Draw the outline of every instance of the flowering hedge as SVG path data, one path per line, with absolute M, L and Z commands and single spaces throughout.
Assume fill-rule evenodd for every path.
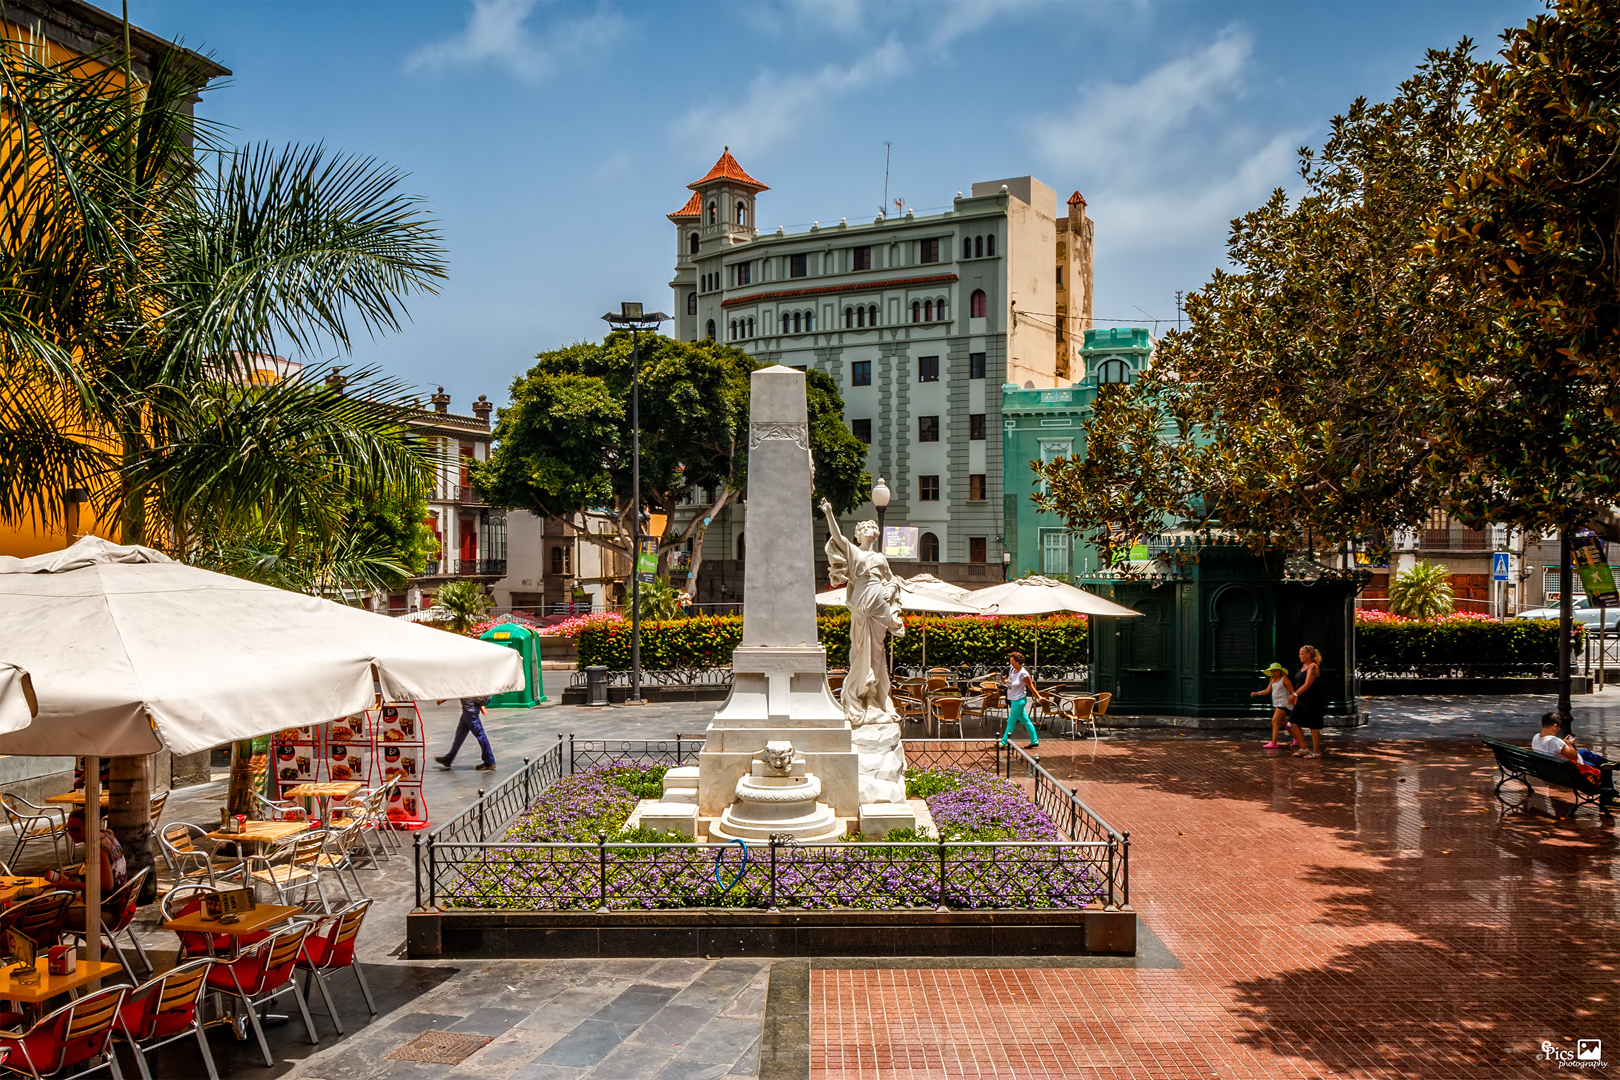
M 1501 675 L 1542 675 L 1557 659 L 1558 624 L 1555 620 L 1499 619 L 1482 615 L 1452 614 L 1429 620 L 1411 619 L 1381 611 L 1358 611 L 1356 617 L 1356 657 L 1358 670 L 1365 675 L 1389 675 L 1413 673 L 1448 674 L 1455 672 Z M 1576 647 L 1581 645 L 1583 628 L 1576 627 Z
M 930 665 L 998 664 L 1008 651 L 1018 650 L 1033 658 L 1038 634 L 1041 664 L 1066 666 L 1084 664 L 1089 658 L 1086 617 L 1078 615 L 1058 615 L 1042 617 L 927 616 L 905 615 L 907 633 L 894 642 L 895 659 L 901 663 L 918 663 L 922 660 L 923 626 L 927 621 L 927 652 Z M 742 634 L 742 616 L 700 616 L 692 618 L 642 623 L 642 665 L 648 668 L 703 668 L 727 666 Z M 598 664 L 620 671 L 630 666 L 631 623 L 617 616 L 592 616 L 593 622 L 579 628 L 579 667 Z M 838 610 L 818 615 L 818 638 L 827 649 L 829 666 L 838 667 L 848 665 L 849 617 L 846 611 Z

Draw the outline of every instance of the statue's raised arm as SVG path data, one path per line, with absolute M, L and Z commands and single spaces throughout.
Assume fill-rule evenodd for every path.
M 829 581 L 835 587 L 847 583 L 849 575 L 848 570 L 851 559 L 851 544 L 842 534 L 831 504 L 824 498 L 819 505 L 828 524 L 829 538 L 824 549 L 829 559 Z

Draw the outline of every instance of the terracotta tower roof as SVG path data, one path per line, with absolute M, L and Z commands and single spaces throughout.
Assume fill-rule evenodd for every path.
M 695 190 L 683 207 L 678 211 L 665 215 L 673 222 L 678 222 L 689 220 L 697 220 L 701 218 L 701 197 Z
M 705 176 L 687 187 L 694 190 L 712 181 L 719 180 L 729 180 L 740 185 L 759 191 L 769 190 L 768 186 L 761 183 L 747 174 L 726 147 L 717 162 Z
M 1081 206 L 1088 205 L 1083 196 L 1076 190 L 1071 196 L 1068 201 L 1068 205 L 1072 206 L 1077 204 Z

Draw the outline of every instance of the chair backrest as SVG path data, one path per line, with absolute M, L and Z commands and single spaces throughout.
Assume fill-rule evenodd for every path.
M 206 896 L 219 894 L 220 890 L 209 885 L 187 883 L 173 887 L 169 892 L 164 895 L 160 903 L 160 911 L 163 921 L 167 922 L 198 909 Z
M 29 1060 L 25 1063 L 38 1075 L 56 1073 L 111 1050 L 110 1041 L 120 1008 L 128 991 L 127 987 L 119 985 L 86 995 L 42 1017 L 20 1042 L 24 1057 L 41 1056 L 50 1060 Z
M 45 893 L 8 909 L 0 918 L 0 930 L 13 929 L 29 937 L 42 947 L 58 944 L 68 907 L 77 897 L 76 893 L 64 889 Z
M 1112 694 L 1107 692 L 1097 694 L 1096 703 L 1093 711 L 1093 715 L 1100 716 L 1106 713 L 1108 705 L 1111 700 Z
M 159 820 L 165 808 L 170 792 L 165 790 L 150 797 L 150 823 L 155 826 Z
M 322 968 L 341 968 L 352 964 L 357 936 L 372 903 L 371 899 L 363 899 L 319 920 L 318 930 L 312 930 L 307 940 L 305 955 L 311 965 Z
M 274 989 L 291 977 L 311 926 L 309 922 L 298 922 L 276 933 L 264 943 L 265 951 L 259 991 Z
M 145 879 L 152 871 L 152 867 L 146 867 L 127 880 L 123 886 L 104 897 L 102 901 L 102 919 L 105 930 L 109 934 L 121 932 L 131 924 L 139 907 L 140 891 Z
M 1078 697 L 1070 699 L 1074 717 L 1080 719 L 1085 719 L 1091 716 L 1096 702 L 1092 697 Z
M 27 818 L 37 816 L 42 813 L 41 808 L 35 806 L 19 796 L 9 793 L 0 793 L 0 807 L 3 807 L 7 820 L 15 831 L 19 831 L 25 826 Z
M 937 691 L 946 689 L 949 685 L 948 680 L 942 677 L 932 676 L 926 680 L 926 690 L 930 693 Z
M 313 866 L 325 849 L 329 834 L 327 829 L 319 829 L 298 834 L 290 839 L 290 860 L 293 866 L 305 868 Z
M 937 717 L 942 720 L 955 721 L 960 719 L 963 703 L 963 699 L 959 697 L 941 697 L 936 699 L 933 704 Z
M 174 1033 L 193 1026 L 196 1012 L 213 960 L 206 958 L 183 963 L 129 991 L 130 1000 L 139 1004 L 139 1010 L 124 1010 L 120 1018 L 126 1033 L 131 1039 L 144 1040 Z

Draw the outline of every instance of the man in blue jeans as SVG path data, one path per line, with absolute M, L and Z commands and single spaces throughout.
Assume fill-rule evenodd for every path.
M 462 710 L 450 751 L 447 755 L 435 757 L 435 761 L 445 768 L 453 768 L 452 762 L 469 732 L 475 737 L 481 749 L 482 762 L 475 768 L 480 771 L 493 771 L 496 767 L 493 751 L 483 728 L 481 717 L 487 714 L 488 696 L 460 699 Z

